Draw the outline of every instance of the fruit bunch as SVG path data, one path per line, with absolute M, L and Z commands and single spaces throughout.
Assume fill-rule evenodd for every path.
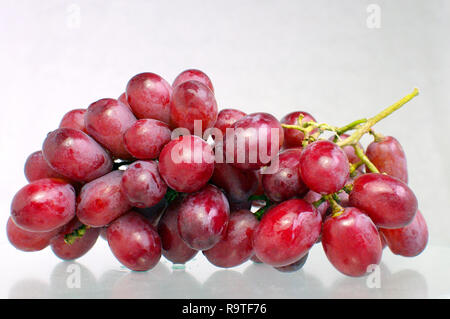
M 317 243 L 321 244 L 330 262 L 341 272 L 350 276 L 363 276 L 369 268 L 380 263 L 383 249 L 386 245 L 397 255 L 414 256 L 422 252 L 428 241 L 427 227 L 414 194 L 407 184 L 408 176 L 405 153 L 397 139 L 374 132 L 372 126 L 419 94 L 417 90 L 371 118 L 356 120 L 341 128 L 317 122 L 311 114 L 299 111 L 288 114 L 280 121 L 268 113 L 247 114 L 241 110 L 224 109 L 219 112 L 211 80 L 204 72 L 191 69 L 180 73 L 172 85 L 155 73 L 141 73 L 130 79 L 123 94 L 117 99 L 107 98 L 96 101 L 86 109 L 76 109 L 65 114 L 58 128 L 47 135 L 40 150 L 31 154 L 25 163 L 25 175 L 29 183 L 17 192 L 12 201 L 10 217 L 7 224 L 7 235 L 12 245 L 23 251 L 39 251 L 49 246 L 60 259 L 69 260 L 79 258 L 90 250 L 100 236 L 107 240 L 113 254 L 124 266 L 136 271 L 145 271 L 154 267 L 163 256 L 175 264 L 185 264 L 201 251 L 210 262 L 219 267 L 233 267 L 251 260 L 269 265 L 283 272 L 297 271 L 305 264 L 310 248 Z M 365 134 L 371 134 L 375 139 L 365 150 L 358 140 Z

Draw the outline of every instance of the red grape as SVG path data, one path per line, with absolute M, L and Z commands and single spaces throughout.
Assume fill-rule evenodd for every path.
M 336 269 L 349 276 L 362 276 L 368 273 L 368 266 L 380 264 L 382 252 L 382 246 L 377 228 L 368 216 L 358 209 L 353 207 L 347 207 L 342 214 L 334 217 L 328 217 L 323 225 L 322 238 L 322 243 L 326 256 Z
M 39 251 L 45 248 L 50 244 L 50 240 L 56 235 L 57 235 L 60 229 L 58 228 L 54 230 L 47 232 L 32 232 L 25 230 L 21 228 L 16 225 L 10 216 L 7 223 L 7 236 L 10 243 L 17 249 L 28 252 Z
M 321 229 L 321 216 L 313 206 L 305 201 L 300 199 L 291 199 L 270 208 L 263 216 L 254 236 L 254 249 L 257 257 L 264 263 L 277 267 L 285 266 L 294 263 L 304 256 L 315 243 L 319 237 Z
M 232 125 L 233 130 L 228 130 L 225 139 L 225 145 L 227 162 L 232 161 L 232 165 L 240 169 L 250 169 L 255 170 L 269 163 L 276 155 L 279 151 L 283 143 L 284 135 L 280 122 L 274 117 L 267 113 L 255 113 L 245 116 Z
M 126 92 L 122 93 L 118 98 L 118 101 L 122 102 L 125 105 L 132 111 L 132 110 L 129 104 L 127 99 Z
M 166 145 L 171 139 L 171 132 L 167 124 L 158 120 L 148 119 L 142 119 L 135 122 L 125 133 L 123 137 L 126 150 L 137 159 L 157 159 L 164 145 Z
M 371 173 L 359 176 L 354 181 L 352 191 L 349 198 L 351 205 L 360 209 L 366 213 L 378 227 L 387 228 L 400 228 L 409 224 L 413 219 L 416 213 L 418 205 L 416 197 L 410 188 L 403 182 L 393 177 L 382 174 Z
M 304 138 L 304 133 L 298 130 L 294 129 L 290 129 L 284 128 L 284 148 L 291 148 L 302 147 L 302 142 Z M 288 114 L 282 118 L 281 123 L 291 125 L 299 125 L 298 120 L 300 115 L 303 115 L 302 123 L 309 122 L 317 122 L 308 112 L 298 112 L 293 112 Z
M 143 208 L 133 207 L 133 210 L 137 212 L 143 216 L 148 220 L 150 221 L 152 225 L 156 228 L 162 216 L 168 205 L 168 202 L 165 197 L 161 200 L 161 201 L 154 205 L 150 207 Z
M 248 210 L 242 210 L 231 213 L 227 229 L 221 241 L 211 248 L 202 252 L 212 264 L 216 266 L 225 268 L 234 267 L 241 264 L 250 259 L 253 254 L 253 235 L 258 225 L 258 221 L 252 213 Z
M 428 230 L 427 225 L 420 211 L 418 210 L 412 222 L 406 226 L 398 229 L 388 229 L 380 228 L 381 233 L 391 251 L 395 254 L 407 257 L 413 257 L 419 255 L 426 247 L 428 240 Z
M 87 133 L 86 129 L 85 120 L 86 109 L 74 109 L 65 114 L 62 119 L 60 123 L 59 128 L 68 128 L 77 129 Z
M 85 119 L 86 119 L 86 129 L 89 134 L 112 153 L 115 157 L 124 159 L 131 158 L 131 156 L 126 149 L 124 144 L 123 135 L 127 129 L 133 125 L 136 119 L 132 112 L 123 104 L 117 100 L 108 98 L 99 100 L 93 103 L 88 107 Z
M 87 253 L 95 244 L 100 234 L 101 228 L 87 228 L 83 236 L 75 239 L 73 243 L 69 244 L 65 242 L 65 235 L 71 233 L 83 225 L 76 217 L 70 222 L 64 226 L 60 233 L 51 240 L 51 248 L 55 255 L 64 260 L 71 260 L 79 258 Z
M 231 128 L 233 124 L 242 118 L 247 115 L 247 114 L 239 110 L 233 109 L 222 109 L 218 114 L 218 116 L 215 124 L 214 127 L 220 129 L 223 135 L 225 136 L 227 128 Z
M 335 144 L 329 141 L 323 140 L 319 140 L 308 145 L 303 151 L 300 157 L 300 172 L 303 182 L 312 190 L 318 193 L 325 194 L 331 194 L 343 188 L 349 177 L 349 163 L 346 154 Z
M 24 168 L 25 175 L 28 181 L 30 182 L 41 179 L 46 178 L 64 178 L 63 176 L 52 169 L 45 160 L 43 156 L 42 151 L 36 151 L 29 156 L 26 161 Z
M 312 204 L 322 198 L 322 195 L 313 191 L 309 190 L 303 198 L 308 203 Z M 328 202 L 328 201 L 325 200 L 316 208 L 322 218 L 324 221 L 328 210 L 330 206 Z
M 356 163 L 360 162 L 360 159 L 356 154 L 354 147 L 350 145 L 349 145 L 342 147 L 342 149 L 347 156 L 349 163 L 353 164 Z M 347 134 L 343 134 L 341 135 L 340 136 L 341 140 L 343 140 L 349 137 L 349 135 Z M 336 136 L 333 136 L 328 140 L 333 141 L 336 139 Z M 363 146 L 358 141 L 358 145 L 362 150 L 363 148 Z M 363 166 L 360 166 L 359 169 L 361 170 Z
M 188 194 L 183 200 L 179 207 L 178 222 L 178 228 L 181 237 L 186 243 L 190 247 L 197 250 L 205 250 L 211 248 L 221 240 L 226 231 L 230 213 L 229 204 L 224 194 L 216 187 L 212 185 L 208 185 L 200 191 L 192 194 Z
M 299 270 L 303 267 L 306 262 L 308 257 L 308 253 L 305 255 L 297 261 L 291 264 L 285 266 L 279 267 L 275 267 L 275 269 L 281 272 L 289 273 L 298 271 Z
M 199 70 L 193 69 L 189 69 L 182 72 L 177 76 L 172 85 L 173 88 L 185 82 L 190 81 L 197 81 L 202 83 L 208 87 L 212 92 L 214 92 L 214 88 L 212 83 L 209 77 L 203 72 Z
M 121 190 L 121 183 L 123 171 L 118 170 L 112 172 L 86 184 L 82 188 L 77 200 L 78 204 L 77 209 L 77 216 L 82 223 L 93 227 L 100 227 L 105 226 L 112 222 L 115 219 L 129 210 L 130 206 L 126 197 Z
M 210 146 L 203 140 L 196 136 L 191 135 L 187 136 L 181 136 L 177 139 L 170 142 L 162 149 L 159 159 L 159 168 L 161 176 L 169 187 L 179 192 L 184 192 L 188 193 L 197 191 L 205 185 L 212 176 L 214 169 L 214 153 Z
M 202 134 L 208 128 L 213 127 L 216 121 L 218 113 L 217 104 L 213 93 L 207 86 L 200 82 L 194 81 L 187 81 L 174 88 L 170 108 L 170 116 L 171 126 L 175 128 L 176 127 L 185 128 L 189 130 L 191 134 Z M 194 131 L 194 121 L 196 120 L 201 121 L 201 127 L 202 131 L 198 133 Z
M 299 170 L 300 156 L 303 150 L 299 149 L 288 149 L 278 154 L 274 160 L 278 160 L 278 168 L 273 174 L 262 174 L 262 181 L 265 193 L 272 201 L 279 202 L 286 200 L 298 195 L 299 196 L 304 195 L 308 190 L 306 186 L 301 179 Z
M 170 105 L 172 93 L 172 88 L 169 83 L 158 75 L 153 73 L 142 73 L 136 75 L 130 79 L 127 85 L 126 92 L 128 102 L 136 117 L 140 119 L 145 118 L 149 118 L 159 120 L 169 124 L 170 116 Z
M 107 153 L 96 141 L 86 134 L 78 130 L 67 128 L 62 128 L 49 133 L 43 144 L 43 155 L 48 164 L 56 171 L 66 177 L 79 182 L 87 182 L 104 175 L 112 170 L 112 161 L 110 157 Z
M 408 183 L 408 173 L 406 156 L 400 143 L 393 137 L 389 136 L 385 137 L 382 137 L 380 141 L 375 141 L 370 144 L 367 149 L 366 154 L 370 160 L 377 168 L 381 173 L 385 173 L 399 179 L 405 183 Z
M 150 222 L 136 212 L 131 211 L 113 222 L 107 229 L 107 237 L 108 243 L 115 257 L 124 265 L 128 268 L 135 271 L 145 271 L 153 268 L 159 262 L 161 255 L 161 241 L 159 236 L 155 229 Z
M 239 204 L 248 202 L 249 197 L 254 194 L 258 187 L 258 176 L 256 171 L 245 170 L 241 170 L 229 164 L 223 163 L 215 163 L 214 172 L 211 179 L 212 183 L 224 190 L 231 203 L 235 204 Z
M 17 192 L 13 199 L 11 206 L 11 215 L 16 225 L 28 231 L 41 232 L 48 232 L 67 224 L 75 215 L 75 192 L 74 187 L 63 180 L 49 178 L 35 181 L 25 186 Z
M 150 207 L 155 205 L 162 200 L 167 190 L 167 186 L 160 176 L 158 169 L 158 163 L 154 161 L 137 161 L 132 163 L 123 174 L 121 184 L 122 191 L 125 195 L 132 206 L 141 208 Z
M 192 259 L 196 255 L 198 251 L 191 248 L 184 242 L 180 236 L 178 229 L 178 217 L 180 209 L 180 201 L 176 200 L 170 204 L 161 219 L 158 225 L 158 232 L 160 236 L 162 244 L 162 253 L 165 258 L 176 264 L 183 264 Z

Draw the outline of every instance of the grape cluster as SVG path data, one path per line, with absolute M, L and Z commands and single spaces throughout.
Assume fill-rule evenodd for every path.
M 7 234 L 12 246 L 24 251 L 38 251 L 50 246 L 55 255 L 64 260 L 76 259 L 87 253 L 101 236 L 106 239 L 113 254 L 124 265 L 134 271 L 145 271 L 154 267 L 163 256 L 175 264 L 185 264 L 200 251 L 214 266 L 227 268 L 239 265 L 249 260 L 269 265 L 282 272 L 292 272 L 303 268 L 312 245 L 321 244 L 328 259 L 341 272 L 350 276 L 363 276 L 369 268 L 380 263 L 383 249 L 387 245 L 393 253 L 404 256 L 416 256 L 424 250 L 428 240 L 427 226 L 418 206 L 416 197 L 407 184 L 408 176 L 405 153 L 396 138 L 373 132 L 372 126 L 417 95 L 416 91 L 372 118 L 358 120 L 340 128 L 318 123 L 311 114 L 299 111 L 288 114 L 280 121 L 270 114 L 261 112 L 249 114 L 237 109 L 224 109 L 219 112 L 211 79 L 201 71 L 192 69 L 181 72 L 171 85 L 156 73 L 141 73 L 130 79 L 123 94 L 117 99 L 107 98 L 96 101 L 86 109 L 76 109 L 65 114 L 58 128 L 47 135 L 41 150 L 31 154 L 25 162 L 25 175 L 29 183 L 17 192 L 12 201 L 10 217 L 7 224 Z M 358 140 L 366 133 L 373 134 L 374 140 L 365 150 Z

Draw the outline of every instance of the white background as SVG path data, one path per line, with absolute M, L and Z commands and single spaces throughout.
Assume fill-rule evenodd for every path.
M 430 229 L 430 249 L 418 259 L 400 259 L 387 253 L 388 266 L 404 271 L 413 268 L 428 284 L 426 296 L 438 296 L 447 293 L 436 288 L 450 286 L 441 276 L 449 263 L 450 225 L 448 202 L 450 195 L 449 127 L 450 21 L 450 2 L 444 0 L 354 1 L 260 1 L 198 1 L 16 1 L 0 0 L 0 146 L 2 170 L 0 188 L 0 225 L 6 226 L 11 198 L 26 182 L 22 172 L 26 156 L 40 148 L 47 133 L 57 127 L 62 116 L 72 108 L 84 108 L 102 97 L 118 97 L 124 90 L 128 79 L 135 74 L 146 71 L 158 73 L 170 82 L 184 69 L 193 67 L 204 70 L 213 81 L 219 106 L 239 108 L 249 113 L 259 111 L 271 112 L 278 117 L 295 110 L 304 110 L 313 114 L 318 121 L 342 126 L 355 119 L 372 115 L 418 87 L 421 95 L 374 128 L 379 132 L 394 136 L 401 142 L 408 157 L 410 186 L 415 192 Z M 0 297 L 20 297 L 25 291 L 32 296 L 65 296 L 65 290 L 52 287 L 47 278 L 58 278 L 58 261 L 49 250 L 34 254 L 21 253 L 10 247 L 3 230 L 0 235 L 2 283 Z M 97 279 L 112 269 L 121 269 L 103 242 L 80 261 Z M 184 276 L 192 276 L 199 284 L 197 293 L 189 296 L 228 296 L 214 284 L 202 285 L 216 273 L 199 257 Z M 332 272 L 338 282 L 343 277 L 329 266 L 320 248 L 315 246 L 311 264 L 318 267 L 304 266 L 320 277 Z M 368 28 L 369 4 L 377 4 L 381 10 L 380 28 Z M 285 280 L 278 290 L 274 288 L 272 297 L 302 297 L 302 291 L 285 289 L 292 280 Z M 336 296 L 328 279 L 320 297 Z M 219 283 L 229 282 L 233 272 L 218 272 Z M 414 281 L 409 279 L 404 282 L 408 291 Z M 349 291 L 354 290 L 355 281 L 348 281 Z M 114 296 L 107 292 L 103 295 L 93 292 L 90 296 Z M 96 290 L 108 291 L 103 284 L 98 284 Z M 174 286 L 174 291 L 183 291 L 182 284 Z M 234 271 L 239 274 L 246 268 L 248 264 Z M 140 296 L 146 297 L 146 286 Z M 404 296 L 397 292 L 388 296 Z

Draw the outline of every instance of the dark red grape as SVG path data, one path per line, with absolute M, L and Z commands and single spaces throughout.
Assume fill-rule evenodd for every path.
M 66 113 L 63 117 L 60 123 L 59 128 L 70 128 L 80 130 L 86 133 L 87 133 L 86 129 L 85 120 L 86 109 L 75 109 Z
M 17 192 L 13 199 L 11 206 L 11 215 L 16 225 L 26 230 L 34 232 L 48 232 L 67 224 L 75 215 L 76 194 L 73 186 L 63 180 L 49 178 L 35 181 L 25 186 Z
M 382 252 L 382 246 L 377 228 L 368 216 L 358 209 L 353 207 L 347 207 L 342 214 L 334 217 L 328 217 L 323 225 L 322 238 L 322 243 L 326 256 L 336 269 L 349 276 L 362 276 L 368 273 L 368 266 L 380 264 Z
M 385 173 L 399 179 L 405 183 L 408 183 L 408 173 L 406 156 L 400 143 L 392 136 L 385 137 L 382 137 L 380 141 L 375 141 L 370 144 L 367 149 L 366 154 L 370 160 L 377 168 L 381 173 Z
M 202 134 L 208 128 L 213 127 L 216 121 L 218 113 L 217 104 L 213 93 L 207 86 L 200 82 L 194 81 L 187 81 L 174 88 L 172 98 L 170 109 L 170 116 L 171 126 L 174 128 L 178 127 L 188 129 L 191 134 Z M 194 121 L 196 120 L 201 121 L 201 131 L 198 133 L 194 131 Z
M 87 182 L 104 175 L 112 170 L 112 160 L 106 151 L 93 139 L 82 131 L 69 128 L 62 128 L 49 133 L 43 144 L 43 154 L 46 161 L 55 171 L 72 180 L 82 182 Z
M 290 129 L 284 128 L 284 148 L 291 148 L 302 147 L 302 142 L 304 138 L 304 133 L 298 130 L 294 129 Z M 317 122 L 309 113 L 305 112 L 297 111 L 299 112 L 293 112 L 288 114 L 282 118 L 281 123 L 291 125 L 299 125 L 298 120 L 300 115 L 303 115 L 302 123 L 309 122 Z
M 259 182 L 257 172 L 248 170 L 241 170 L 229 164 L 223 163 L 215 163 L 214 168 L 214 172 L 211 179 L 212 183 L 224 190 L 231 203 L 236 204 L 247 203 L 250 196 L 254 194 L 258 187 Z
M 295 272 L 301 269 L 304 265 L 305 264 L 308 257 L 308 252 L 306 255 L 301 258 L 297 261 L 291 264 L 285 266 L 279 267 L 275 267 L 276 270 L 287 273 Z
M 79 258 L 87 253 L 95 244 L 100 234 L 101 228 L 87 228 L 83 236 L 75 239 L 73 243 L 69 244 L 65 242 L 65 235 L 71 233 L 75 230 L 79 228 L 84 225 L 75 217 L 71 222 L 64 226 L 60 233 L 51 240 L 51 248 L 55 255 L 64 260 L 73 260 Z
M 228 201 L 223 193 L 216 187 L 212 185 L 208 185 L 200 191 L 192 194 L 188 194 L 183 200 L 179 207 L 178 222 L 178 228 L 181 237 L 186 243 L 190 247 L 197 250 L 205 250 L 211 248 L 221 240 L 226 231 L 230 213 Z
M 141 73 L 130 79 L 127 85 L 126 92 L 128 103 L 138 119 L 147 118 L 154 119 L 169 123 L 170 117 L 170 105 L 172 93 L 172 88 L 169 83 L 158 75 L 153 73 Z
M 93 227 L 100 227 L 105 226 L 121 215 L 127 212 L 130 208 L 129 202 L 121 190 L 121 183 L 123 171 L 118 170 L 112 172 L 86 184 L 82 188 L 77 200 L 77 216 L 82 223 Z
M 168 200 L 164 197 L 161 201 L 154 205 L 150 207 L 143 208 L 133 207 L 133 210 L 137 212 L 143 216 L 148 220 L 150 221 L 152 225 L 156 228 L 162 216 L 168 205 Z
M 428 240 L 428 230 L 426 222 L 420 211 L 418 210 L 412 222 L 406 226 L 398 229 L 387 229 L 381 228 L 379 229 L 389 248 L 395 254 L 407 257 L 413 257 L 419 255 L 426 247 Z
M 136 119 L 132 112 L 123 104 L 117 100 L 108 98 L 106 99 L 102 99 L 91 104 L 87 110 L 85 119 L 87 132 L 95 139 L 107 149 L 117 158 L 127 159 L 132 157 L 125 148 L 123 137 L 124 132 L 133 125 Z
M 258 224 L 258 220 L 256 218 L 249 210 L 239 210 L 241 211 L 232 212 L 229 219 L 228 226 L 223 238 L 215 245 L 211 248 L 202 252 L 205 255 L 209 262 L 218 267 L 228 268 L 237 266 L 250 259 L 254 252 L 253 249 L 253 236 Z
M 303 182 L 300 176 L 299 166 L 302 149 L 288 149 L 278 154 L 272 161 L 278 161 L 278 168 L 275 172 L 268 174 L 262 174 L 262 181 L 265 193 L 272 201 L 279 202 L 289 199 L 295 196 L 303 196 L 308 190 L 306 186 Z
M 128 167 L 123 174 L 121 184 L 122 191 L 125 195 L 132 206 L 143 208 L 155 205 L 162 200 L 167 190 L 167 186 L 160 176 L 158 169 L 158 163 L 154 161 L 137 161 L 128 166 Z
M 58 228 L 49 232 L 32 232 L 25 230 L 21 228 L 16 225 L 10 216 L 7 223 L 7 236 L 10 243 L 17 249 L 28 252 L 39 251 L 45 248 L 50 244 L 50 240 L 59 232 L 60 228 Z
M 274 117 L 267 113 L 253 113 L 242 118 L 232 125 L 232 129 L 227 132 L 224 145 L 227 162 L 232 162 L 232 165 L 240 169 L 249 169 L 256 170 L 263 166 L 268 165 L 271 160 L 276 156 L 283 144 L 284 136 L 283 130 L 279 121 Z
M 218 116 L 215 124 L 214 127 L 220 129 L 223 135 L 224 136 L 225 136 L 227 128 L 231 128 L 233 124 L 242 118 L 247 115 L 247 114 L 239 110 L 233 109 L 222 109 L 218 114 Z
M 295 262 L 308 253 L 309 249 L 315 244 L 320 235 L 322 219 L 320 215 L 312 205 L 301 199 L 291 199 L 270 208 L 263 216 L 254 236 L 254 249 L 257 257 L 264 263 L 276 267 L 286 266 Z
M 359 176 L 354 181 L 352 190 L 349 199 L 351 205 L 360 209 L 366 213 L 378 227 L 387 228 L 400 228 L 409 224 L 413 219 L 416 213 L 418 206 L 416 197 L 410 188 L 403 182 L 393 177 L 382 174 L 371 173 Z
M 153 268 L 159 262 L 161 255 L 161 241 L 157 232 L 150 222 L 136 212 L 131 211 L 113 222 L 107 229 L 107 237 L 108 243 L 114 255 L 123 265 L 132 270 L 137 271 L 146 271 Z
M 25 164 L 24 169 L 25 176 L 29 182 L 45 178 L 64 178 L 63 176 L 52 169 L 45 160 L 43 156 L 42 151 L 36 151 L 30 155 L 27 159 Z
M 202 83 L 208 87 L 212 92 L 214 92 L 214 88 L 212 83 L 209 77 L 203 72 L 199 70 L 193 69 L 189 69 L 182 72 L 177 76 L 172 85 L 173 88 L 185 82 L 190 81 L 197 81 Z
M 162 244 L 162 253 L 165 258 L 176 264 L 183 264 L 192 259 L 196 255 L 198 251 L 191 248 L 184 242 L 180 236 L 178 229 L 178 218 L 180 206 L 180 201 L 176 200 L 170 204 L 161 219 L 158 225 L 158 232 L 160 236 Z
M 318 193 L 325 194 L 331 194 L 343 188 L 349 177 L 349 163 L 346 154 L 335 144 L 329 141 L 323 140 L 319 140 L 308 145 L 303 151 L 300 157 L 300 172 L 303 182 L 312 190 Z
M 214 169 L 214 154 L 212 148 L 203 140 L 196 136 L 190 135 L 188 136 L 181 136 L 177 139 L 170 142 L 165 146 L 161 152 L 159 159 L 159 169 L 162 177 L 169 187 L 179 192 L 184 192 L 188 193 L 197 191 L 205 185 L 212 176 Z
M 158 120 L 148 119 L 142 119 L 135 122 L 125 133 L 123 137 L 126 150 L 137 159 L 157 159 L 162 149 L 171 139 L 171 132 L 167 124 Z

